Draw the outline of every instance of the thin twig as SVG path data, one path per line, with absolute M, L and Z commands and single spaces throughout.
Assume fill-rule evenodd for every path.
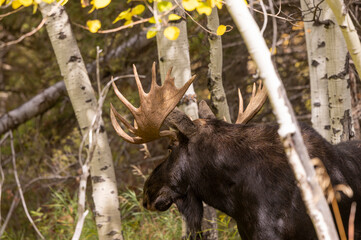
M 145 18 L 147 19 L 142 19 L 131 23 L 125 26 L 121 26 L 116 28 L 105 30 L 100 30 L 95 33 L 105 34 L 117 32 L 124 29 L 129 28 L 142 23 L 148 22 L 151 18 Z M 175 6 L 172 7 L 172 8 L 165 12 L 160 15 L 160 17 L 162 17 L 166 15 L 172 11 L 177 7 Z M 80 24 L 73 22 L 74 25 L 83 29 L 88 30 L 89 30 L 89 28 Z
M 99 61 L 99 56 L 102 51 L 99 47 L 98 45 L 96 48 L 97 53 L 96 58 L 96 76 L 98 88 L 98 94 L 100 97 L 101 91 L 100 77 L 100 73 L 99 68 L 100 70 Z
M 10 131 L 10 141 L 12 156 L 12 160 L 14 172 L 14 175 L 18 189 L 22 204 L 27 217 L 28 217 L 28 219 L 32 225 L 34 229 L 41 239 L 45 239 L 36 226 L 28 211 L 24 196 L 23 197 L 23 193 L 18 175 L 16 165 L 16 156 L 13 139 L 12 131 Z
M 34 29 L 31 31 L 23 35 L 16 40 L 5 43 L 3 43 L 0 45 L 0 49 L 3 49 L 8 46 L 17 44 L 22 41 L 26 38 L 31 36 L 37 32 L 44 26 L 46 19 L 47 18 L 43 18 L 39 25 Z
M 19 8 L 12 11 L 8 12 L 4 14 L 1 14 L 0 16 L 0 20 L 1 20 L 6 17 L 11 15 L 25 8 L 23 7 L 25 6 L 23 6 L 19 7 Z
M 19 191 L 14 195 L 12 203 L 8 212 L 7 217 L 6 217 L 4 222 L 1 227 L 0 232 L 0 238 L 4 233 L 6 228 L 9 221 L 10 220 L 13 213 L 15 209 L 19 202 Z
M 261 30 L 261 34 L 263 37 L 263 34 L 267 26 L 268 20 L 267 11 L 264 4 L 262 0 L 260 0 L 260 3 L 262 10 L 264 18 L 263 25 Z

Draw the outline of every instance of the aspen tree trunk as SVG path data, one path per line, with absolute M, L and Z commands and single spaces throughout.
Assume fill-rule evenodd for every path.
M 57 4 L 47 4 L 42 1 L 39 5 L 43 17 L 46 18 L 46 28 L 52 44 L 60 69 L 62 75 L 81 130 L 83 135 L 86 133 L 96 113 L 97 101 L 86 70 L 82 57 L 71 29 L 68 17 L 64 7 Z M 94 212 L 98 233 L 99 240 L 122 240 L 120 215 L 116 181 L 112 157 L 106 133 L 102 128 L 97 140 L 97 145 L 92 159 L 90 163 L 90 169 L 93 191 L 93 198 L 95 207 Z
M 326 72 L 326 54 L 325 29 L 323 24 L 313 22 L 315 14 L 315 7 L 319 5 L 322 10 L 326 3 L 321 3 L 320 5 L 321 0 L 311 1 L 313 0 L 300 0 L 303 14 L 304 25 L 309 67 L 311 94 L 311 105 L 312 109 L 311 114 L 312 115 L 311 119 L 313 127 L 326 139 L 329 141 L 331 140 L 331 131 L 329 111 L 328 82 Z
M 172 75 L 175 79 L 175 85 L 179 88 L 183 86 L 191 77 L 191 72 L 188 40 L 186 22 L 184 19 L 185 15 L 181 9 L 175 9 L 174 13 L 183 17 L 180 21 L 181 22 L 169 23 L 168 26 L 177 26 L 180 30 L 180 36 L 175 40 L 168 40 L 163 33 L 165 27 L 163 26 L 157 34 L 157 43 L 158 53 L 161 81 L 164 82 L 166 74 L 171 66 L 173 68 Z M 198 109 L 195 91 L 194 92 L 193 83 L 188 89 L 180 103 L 179 108 L 183 111 L 193 120 L 198 118 Z M 204 219 L 203 224 L 206 221 L 212 221 L 216 215 L 216 210 L 206 205 L 204 207 Z M 186 239 L 189 234 L 189 230 L 185 228 L 187 223 L 183 222 L 182 239 Z M 215 240 L 219 237 L 213 233 L 209 235 L 205 234 L 203 239 Z M 176 4 L 172 2 L 174 6 Z
M 354 136 L 354 132 L 353 125 L 351 107 L 351 95 L 349 83 L 349 63 L 347 47 L 341 31 L 339 27 L 335 25 L 336 21 L 335 16 L 327 4 L 323 7 L 322 21 L 328 23 L 325 30 L 326 54 L 328 58 L 326 65 L 327 78 L 328 82 L 329 105 L 331 132 L 331 143 L 336 144 L 342 141 L 348 140 Z
M 338 237 L 329 207 L 323 195 L 323 191 L 319 185 L 315 171 L 309 157 L 292 108 L 287 98 L 284 87 L 277 75 L 273 66 L 269 49 L 261 35 L 257 24 L 252 17 L 244 1 L 234 0 L 226 0 L 227 7 L 244 40 L 251 55 L 259 69 L 261 78 L 264 80 L 272 106 L 280 127 L 278 131 L 285 149 L 286 154 L 297 181 L 300 188 L 301 194 L 309 215 L 315 227 L 318 239 L 338 239 Z
M 209 34 L 208 38 L 210 46 L 210 61 L 208 73 L 208 88 L 211 94 L 211 103 L 212 107 L 216 109 L 216 116 L 221 119 L 225 119 L 227 122 L 231 122 L 228 104 L 225 92 L 223 87 L 222 80 L 223 56 L 222 43 L 221 36 Z M 211 14 L 207 18 L 207 27 L 211 32 L 216 32 L 219 25 L 219 20 L 217 7 L 214 7 Z
M 339 0 L 325 0 L 335 15 L 336 21 L 340 28 L 346 42 L 347 48 L 355 65 L 357 71 L 359 76 L 361 76 L 361 44 L 357 32 L 349 15 L 347 12 L 347 7 L 344 2 L 345 1 Z

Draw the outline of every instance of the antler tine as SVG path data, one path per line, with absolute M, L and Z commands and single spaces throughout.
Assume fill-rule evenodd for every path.
M 136 130 L 137 126 L 135 124 L 135 127 L 134 127 L 128 122 L 119 114 L 111 103 L 110 102 L 111 112 L 115 117 L 116 118 L 122 122 L 130 132 L 134 134 Z
M 167 131 L 160 131 L 161 126 L 169 114 L 175 107 L 186 91 L 195 78 L 195 76 L 188 80 L 186 84 L 178 90 L 174 83 L 174 79 L 170 77 L 171 69 L 168 72 L 167 77 L 163 85 L 161 86 L 156 85 L 156 81 L 155 62 L 152 69 L 152 82 L 151 89 L 149 93 L 144 92 L 135 66 L 133 65 L 134 74 L 140 97 L 140 107 L 136 108 L 126 100 L 124 96 L 118 90 L 114 83 L 113 84 L 114 90 L 119 98 L 127 107 L 131 111 L 134 118 L 134 126 L 127 122 L 115 109 L 112 104 L 110 109 L 111 121 L 113 126 L 118 134 L 125 140 L 131 143 L 143 143 L 151 141 L 164 136 L 175 137 L 174 133 Z M 120 120 L 130 132 L 136 136 L 133 137 L 128 135 L 120 125 L 117 120 Z
M 136 82 L 137 88 L 138 86 L 138 91 L 141 98 L 143 97 L 145 93 L 142 86 L 141 81 L 140 82 L 139 76 L 137 72 L 136 66 L 133 63 L 133 70 Z
M 136 112 L 137 111 L 135 107 L 122 95 L 117 87 L 113 81 L 112 84 L 114 91 L 117 96 L 121 101 L 132 113 L 134 115 Z
M 134 129 L 131 125 L 124 120 L 114 108 L 111 104 L 110 116 L 112 124 L 118 135 L 128 142 L 136 144 L 142 143 L 144 142 L 142 138 L 137 136 L 136 137 L 132 137 L 127 134 L 121 127 L 117 121 L 116 118 L 120 119 L 127 127 L 130 126 L 129 130 L 130 128 Z M 119 117 L 121 118 L 118 118 Z
M 256 84 L 254 83 L 252 92 L 252 96 L 248 105 L 245 111 L 243 111 L 243 100 L 239 90 L 239 92 L 240 104 L 238 116 L 235 124 L 246 123 L 260 110 L 267 98 L 267 92 L 266 88 L 262 87 L 262 82 L 260 82 L 259 85 L 258 90 L 256 90 Z
M 243 99 L 240 89 L 238 87 L 239 106 L 238 116 L 237 120 L 240 116 L 240 114 L 242 114 L 244 110 Z

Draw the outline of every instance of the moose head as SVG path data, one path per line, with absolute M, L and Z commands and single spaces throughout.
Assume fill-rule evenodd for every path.
M 175 87 L 170 68 L 162 87 L 156 84 L 155 64 L 153 64 L 151 89 L 148 94 L 144 92 L 134 65 L 133 69 L 140 97 L 140 107 L 136 108 L 130 104 L 113 82 L 114 92 L 134 116 L 134 127 L 129 123 L 111 106 L 110 116 L 113 127 L 123 139 L 131 143 L 145 143 L 161 137 L 168 137 L 172 140 L 169 149 L 169 156 L 159 165 L 154 170 L 146 181 L 144 187 L 143 206 L 150 210 L 166 211 L 174 202 L 185 217 L 191 232 L 191 237 L 199 239 L 203 212 L 202 201 L 232 217 L 236 222 L 242 239 L 316 239 L 316 235 L 311 221 L 307 214 L 292 171 L 289 165 L 277 132 L 278 124 L 252 124 L 248 122 L 260 109 L 267 97 L 266 91 L 260 84 L 257 90 L 254 84 L 251 101 L 243 112 L 243 101 L 239 90 L 240 106 L 236 124 L 230 124 L 216 118 L 206 103 L 202 100 L 199 105 L 199 119 L 192 120 L 175 107 L 195 77 L 188 80 L 184 86 L 179 89 Z M 361 205 L 361 182 L 359 177 L 361 173 L 361 142 L 332 146 L 313 129 L 305 125 L 301 125 L 302 134 L 311 158 L 321 159 L 329 173 L 333 184 L 345 183 L 351 186 L 355 193 L 353 199 L 343 197 L 340 204 L 344 222 L 347 222 L 351 202 L 355 201 Z M 361 214 L 357 213 L 355 223 L 355 239 L 361 236 Z M 128 135 L 119 124 L 117 120 L 121 121 L 133 136 Z M 175 130 L 160 130 L 163 124 Z M 357 152 L 359 157 L 353 156 Z

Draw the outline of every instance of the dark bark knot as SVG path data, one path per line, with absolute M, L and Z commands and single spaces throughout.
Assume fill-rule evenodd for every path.
M 313 59 L 311 64 L 313 67 L 317 67 L 319 64 L 319 62 L 315 60 L 314 61 Z
M 104 171 L 108 169 L 108 166 L 105 166 L 99 170 Z
M 93 182 L 96 183 L 105 182 L 105 180 L 100 176 L 93 176 L 92 179 Z
M 111 231 L 105 235 L 109 236 L 113 236 L 117 234 L 117 231 Z
M 68 63 L 73 62 L 80 62 L 81 60 L 81 58 L 77 56 L 71 56 L 68 62 Z
M 67 38 L 66 34 L 64 32 L 60 32 L 58 38 L 58 39 L 62 40 Z

